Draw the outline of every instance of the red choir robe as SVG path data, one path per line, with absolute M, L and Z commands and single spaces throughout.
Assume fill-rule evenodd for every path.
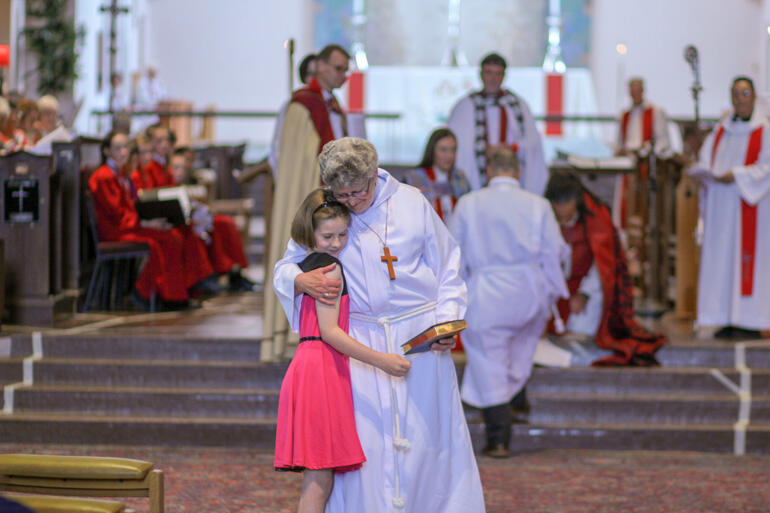
M 147 172 L 145 168 L 138 167 L 131 175 L 131 180 L 134 186 L 137 191 L 145 189 L 151 189 L 155 187 L 155 184 L 151 175 Z
M 562 234 L 572 249 L 571 275 L 566 282 L 571 296 L 576 293 L 582 279 L 588 272 L 595 259 L 602 286 L 603 300 L 603 310 L 595 338 L 597 345 L 615 353 L 592 363 L 596 366 L 637 365 L 645 366 L 658 364 L 653 354 L 668 340 L 664 335 L 650 332 L 639 325 L 634 318 L 633 299 L 626 259 L 608 208 L 585 192 L 584 196 L 587 213 L 574 227 L 562 228 Z M 558 304 L 561 317 L 566 322 L 570 313 L 568 300 L 561 299 Z
M 145 299 L 149 298 L 151 290 L 155 290 L 163 300 L 183 302 L 188 299 L 185 267 L 184 262 L 184 243 L 182 234 L 178 230 L 164 231 L 141 227 L 139 218 L 134 205 L 133 191 L 122 184 L 115 170 L 104 164 L 92 174 L 89 180 L 89 187 L 93 196 L 94 206 L 99 236 L 103 241 L 127 241 L 147 243 L 150 248 L 150 259 L 144 267 L 136 283 L 137 292 Z
M 213 271 L 219 274 L 231 271 L 237 265 L 242 269 L 248 266 L 240 233 L 234 220 L 229 215 L 213 215 L 213 229 L 211 235 L 211 242 L 208 246 L 188 228 L 194 240 L 190 242 L 190 250 L 198 254 L 202 252 L 206 253 Z M 155 183 L 161 183 L 165 186 L 173 186 L 177 185 L 168 169 L 154 160 L 145 169 L 148 175 L 152 175 Z

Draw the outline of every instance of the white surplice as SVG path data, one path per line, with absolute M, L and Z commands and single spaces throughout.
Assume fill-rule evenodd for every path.
M 522 97 L 517 95 L 522 113 L 523 129 L 511 108 L 505 105 L 507 121 L 506 140 L 500 142 L 500 106 L 487 104 L 486 109 L 487 141 L 490 146 L 503 144 L 510 145 L 517 144 L 519 158 L 522 165 L 521 184 L 524 189 L 539 195 L 543 194 L 549 175 L 543 151 L 541 139 L 533 116 L 527 104 Z M 485 170 L 479 170 L 476 159 L 475 146 L 476 140 L 475 107 L 470 96 L 466 96 L 455 105 L 448 120 L 448 126 L 456 135 L 458 144 L 456 165 L 465 172 L 472 188 L 476 190 L 484 185 Z
M 487 187 L 462 196 L 448 225 L 462 250 L 464 271 L 468 278 L 468 307 L 466 317 L 469 326 L 463 335 L 463 346 L 468 358 L 463 377 L 462 398 L 466 403 L 482 408 L 507 403 L 521 390 L 531 372 L 535 349 L 557 298 L 569 296 L 563 268 L 569 258 L 569 249 L 563 238 L 549 201 L 522 189 L 517 179 L 506 177 L 491 178 Z
M 336 475 L 333 491 L 326 508 L 326 513 L 389 513 L 394 510 L 395 476 L 398 471 L 404 513 L 476 513 L 485 511 L 480 478 L 460 398 L 454 364 L 449 352 L 428 351 L 409 357 L 413 365 L 406 378 L 393 378 L 373 367 L 351 359 L 350 368 L 357 429 L 367 460 L 361 470 Z M 373 205 L 362 214 L 353 215 L 348 243 L 340 255 L 350 295 L 350 335 L 377 351 L 388 352 L 384 329 L 378 324 L 357 319 L 360 315 L 378 318 L 411 311 L 433 301 L 437 307 L 389 326 L 394 348 L 389 351 L 401 353 L 400 344 L 438 322 L 464 318 L 466 306 L 466 286 L 460 275 L 460 250 L 431 206 L 417 188 L 400 183 L 383 170 L 379 170 Z M 294 297 L 294 279 L 300 272 L 296 264 L 306 255 L 306 249 L 290 240 L 286 255 L 275 267 L 274 288 L 295 331 L 298 327 L 300 297 Z M 397 453 L 398 469 L 394 468 L 394 457 L 391 383 L 394 384 L 402 437 L 407 439 L 411 448 Z M 378 236 L 386 241 L 392 255 L 399 258 L 394 264 L 396 279 L 390 281 L 387 266 L 380 259 L 384 251 Z
M 770 138 L 770 124 L 764 114 L 757 107 L 748 123 L 726 117 L 712 131 L 703 144 L 698 163 L 687 172 L 702 177 L 705 189 L 700 205 L 704 226 L 698 286 L 697 324 L 704 326 L 720 326 L 731 325 L 749 329 L 770 329 L 770 234 Z M 756 240 L 753 292 L 751 296 L 741 296 L 741 269 L 740 260 L 742 228 L 741 199 L 757 207 Z M 750 135 L 760 126 L 764 127 L 759 157 L 754 165 L 744 166 Z M 730 169 L 735 177 L 735 183 L 725 184 L 714 181 L 712 177 L 724 175 Z M 711 163 L 713 146 L 720 125 L 725 127 L 716 151 L 713 167 Z
M 652 135 L 655 140 L 656 155 L 668 153 L 672 148 L 671 139 L 669 135 L 669 126 L 668 119 L 664 111 L 660 108 L 648 102 L 644 102 L 640 105 L 636 106 L 632 105 L 628 110 L 621 113 L 618 118 L 616 145 L 616 149 L 639 150 L 646 144 L 643 140 L 643 124 L 644 112 L 649 108 L 653 109 Z M 625 112 L 629 112 L 629 118 L 624 141 L 622 126 Z

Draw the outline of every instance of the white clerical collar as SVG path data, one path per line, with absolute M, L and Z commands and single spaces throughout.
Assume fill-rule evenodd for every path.
M 156 154 L 153 154 L 153 160 L 154 160 L 162 166 L 165 166 L 166 164 L 166 158 Z
M 118 173 L 118 168 L 117 164 L 115 160 L 111 158 L 107 158 L 106 162 L 105 163 L 113 172 L 117 177 Z
M 512 177 L 506 176 L 495 176 L 488 181 L 488 186 L 492 186 L 498 184 L 509 184 L 517 186 L 515 187 L 520 187 L 520 183 L 518 179 Z

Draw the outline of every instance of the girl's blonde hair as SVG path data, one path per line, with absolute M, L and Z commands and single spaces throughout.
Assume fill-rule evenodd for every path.
M 321 221 L 341 217 L 349 225 L 351 220 L 349 211 L 347 207 L 335 199 L 330 190 L 319 188 L 310 193 L 300 205 L 291 225 L 291 237 L 294 241 L 311 249 L 315 247 L 315 231 Z

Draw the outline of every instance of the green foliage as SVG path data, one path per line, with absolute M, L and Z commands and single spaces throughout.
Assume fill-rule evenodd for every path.
M 26 4 L 26 13 L 28 25 L 24 32 L 27 49 L 36 56 L 36 67 L 34 71 L 38 77 L 38 90 L 40 94 L 55 94 L 69 91 L 75 78 L 77 78 L 77 63 L 78 55 L 75 45 L 82 40 L 85 34 L 83 26 L 75 28 L 73 20 L 67 17 L 67 0 L 28 0 Z

